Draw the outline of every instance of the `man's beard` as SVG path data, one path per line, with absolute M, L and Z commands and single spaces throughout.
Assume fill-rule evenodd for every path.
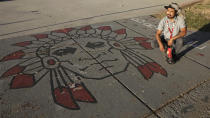
M 176 16 L 167 15 L 168 19 L 172 19 Z

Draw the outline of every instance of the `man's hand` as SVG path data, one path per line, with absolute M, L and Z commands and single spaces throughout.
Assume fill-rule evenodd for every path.
M 172 46 L 174 40 L 181 38 L 185 36 L 187 32 L 187 28 L 185 27 L 186 28 L 181 28 L 179 34 L 171 38 L 168 42 L 168 46 Z
M 157 30 L 156 35 L 156 39 L 159 45 L 159 48 L 161 52 L 164 52 L 165 50 L 162 42 L 161 41 L 160 34 L 161 36 L 162 31 L 161 30 Z
M 172 46 L 173 42 L 173 39 L 170 39 L 168 42 L 168 46 Z
M 160 44 L 159 48 L 161 52 L 164 52 L 165 50 L 162 44 L 161 46 Z

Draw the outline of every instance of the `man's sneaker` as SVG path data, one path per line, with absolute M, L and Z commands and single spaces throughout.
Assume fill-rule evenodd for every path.
M 169 64 L 174 64 L 175 62 L 173 58 L 167 58 L 168 65 Z

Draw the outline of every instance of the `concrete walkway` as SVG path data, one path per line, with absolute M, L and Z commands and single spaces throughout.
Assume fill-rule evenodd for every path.
M 209 49 L 210 51 L 209 33 L 197 32 L 189 32 L 185 39 L 185 45 L 182 51 L 182 57 L 175 65 L 170 65 L 166 63 L 163 56 L 158 49 L 152 49 L 149 41 L 154 40 L 155 28 L 160 21 L 150 16 L 141 16 L 139 17 L 96 24 L 62 29 L 30 35 L 7 39 L 0 40 L 0 111 L 2 118 L 51 118 L 85 118 L 139 118 L 143 117 L 152 118 L 172 118 L 170 117 L 198 118 L 192 113 L 200 113 L 199 116 L 209 117 L 209 100 L 210 60 Z M 203 108 L 201 113 L 198 108 Z M 192 100 L 199 101 L 201 102 L 195 102 Z
M 158 0 L 160 1 L 154 0 L 119 0 L 115 1 L 107 0 L 99 0 L 101 1 L 92 0 L 43 0 L 0 0 L 0 39 L 2 39 L 31 34 L 58 29 L 66 27 L 73 27 L 78 26 L 98 23 L 116 20 L 134 17 L 153 14 L 158 12 L 164 8 L 161 6 L 168 4 L 172 2 L 177 2 L 182 5 L 187 4 L 194 1 L 199 1 L 197 0 Z

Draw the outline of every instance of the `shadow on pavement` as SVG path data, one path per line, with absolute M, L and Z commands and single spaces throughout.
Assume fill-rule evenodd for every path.
M 191 45 L 185 49 L 181 52 L 180 52 L 178 56 L 179 56 L 179 57 L 178 61 L 180 59 L 190 51 L 195 48 L 200 46 L 201 45 L 205 43 L 209 40 L 210 40 L 208 37 L 210 37 L 210 23 L 201 28 L 197 31 L 193 33 L 188 35 L 185 37 L 184 38 L 184 48 L 186 44 L 187 45 Z M 208 32 L 209 36 L 207 37 L 206 33 L 207 34 Z

